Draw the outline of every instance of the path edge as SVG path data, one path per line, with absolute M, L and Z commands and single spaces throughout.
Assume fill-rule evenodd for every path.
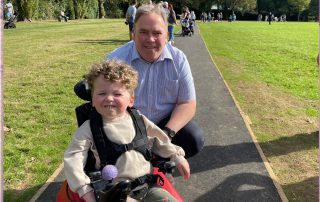
M 64 163 L 61 163 L 57 169 L 55 171 L 48 179 L 45 183 L 37 192 L 30 200 L 29 202 L 36 202 L 37 200 L 48 187 L 52 182 L 54 182 L 56 177 L 60 174 L 64 167 Z
M 215 66 L 221 77 L 228 90 L 228 91 L 232 98 L 247 128 L 252 139 L 259 154 L 262 159 L 265 166 L 275 186 L 282 201 L 283 202 L 289 202 L 289 201 L 284 192 L 279 182 L 278 178 L 274 173 L 269 163 L 260 146 L 255 135 L 254 134 L 250 126 L 250 120 L 242 110 L 238 102 L 235 98 L 232 92 L 224 78 L 220 70 L 214 61 L 210 53 L 206 43 L 205 43 L 199 27 L 198 26 L 198 30 L 201 38 L 208 52 L 212 62 Z

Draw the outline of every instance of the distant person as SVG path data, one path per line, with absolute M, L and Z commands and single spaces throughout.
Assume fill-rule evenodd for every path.
M 167 16 L 169 16 L 169 10 L 168 5 L 169 7 L 168 1 L 167 3 L 166 1 L 162 3 L 162 5 L 164 9 Z
M 118 173 L 115 182 L 126 180 L 133 180 L 140 179 L 138 183 L 130 197 L 140 201 L 148 202 L 161 201 L 177 201 L 172 195 L 153 181 L 148 180 L 148 176 L 153 173 L 152 165 L 148 156 L 152 157 L 150 151 L 164 158 L 170 158 L 170 161 L 175 162 L 179 172 L 185 179 L 189 179 L 190 175 L 190 170 L 188 162 L 184 157 L 185 151 L 180 147 L 172 144 L 168 136 L 158 127 L 143 115 L 141 115 L 142 122 L 137 123 L 145 126 L 145 132 L 137 132 L 135 122 L 137 118 L 131 115 L 134 101 L 134 90 L 138 83 L 138 73 L 128 65 L 124 64 L 117 60 L 111 60 L 97 64 L 93 64 L 86 76 L 87 81 L 92 94 L 92 104 L 96 111 L 95 117 L 101 120 L 104 126 L 100 128 L 109 141 L 106 155 L 113 155 L 115 162 L 107 162 L 116 166 Z M 91 119 L 84 122 L 73 135 L 72 142 L 69 146 L 64 155 L 64 169 L 67 180 L 70 187 L 73 192 L 77 192 L 79 196 L 87 202 L 95 202 L 95 196 L 91 185 L 89 175 L 88 177 L 83 168 L 87 161 L 88 151 L 91 150 L 95 156 L 96 162 L 101 162 L 98 153 L 91 130 L 91 121 L 96 119 Z M 131 143 L 134 145 L 132 149 L 126 150 L 123 153 L 111 152 L 113 148 L 119 149 L 119 146 L 126 146 Z M 102 166 L 95 163 L 96 170 Z M 142 139 L 145 144 L 141 144 Z M 141 145 L 136 147 L 136 143 Z M 136 140 L 136 137 L 141 139 Z M 141 148 L 145 145 L 144 149 Z
M 196 16 L 194 11 L 191 11 L 191 20 L 195 26 L 196 19 Z
M 268 17 L 268 21 L 270 26 L 271 25 L 272 17 L 273 16 L 271 12 L 269 12 Z
M 128 24 L 129 28 L 129 38 L 131 42 L 132 39 L 132 33 L 134 25 L 134 22 L 137 8 L 136 10 L 136 0 L 130 0 L 129 2 L 129 6 L 126 12 L 126 24 Z
M 60 13 L 59 20 L 60 22 L 63 18 L 65 22 L 67 22 L 69 18 L 69 17 L 66 16 L 64 11 L 61 11 Z
M 208 12 L 208 22 L 211 22 L 212 19 L 211 12 Z
M 236 15 L 233 11 L 232 17 L 232 21 L 236 21 Z
M 189 8 L 185 6 L 184 8 L 183 6 L 183 12 L 181 18 L 181 20 L 189 20 L 190 18 L 190 13 Z
M 12 5 L 11 0 L 8 0 L 7 3 L 6 5 L 5 3 L 5 12 L 6 20 L 9 20 L 12 16 L 13 18 L 14 12 L 13 3 Z
M 175 12 L 172 4 L 169 4 L 168 7 L 169 11 L 168 20 L 168 30 L 169 38 L 168 40 L 171 45 L 175 44 L 174 43 L 174 29 L 175 25 L 177 25 L 176 17 L 176 13 Z
M 201 21 L 204 22 L 205 22 L 204 16 L 204 12 L 202 12 L 200 18 Z

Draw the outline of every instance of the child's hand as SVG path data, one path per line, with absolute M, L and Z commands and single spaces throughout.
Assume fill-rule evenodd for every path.
M 180 164 L 176 165 L 177 168 L 181 176 L 184 176 L 182 177 L 186 180 L 188 180 L 190 176 L 190 169 L 189 165 L 187 161 L 184 161 Z
M 95 196 L 93 191 L 91 191 L 89 192 L 84 195 L 83 195 L 82 199 L 86 201 L 87 202 L 96 202 Z

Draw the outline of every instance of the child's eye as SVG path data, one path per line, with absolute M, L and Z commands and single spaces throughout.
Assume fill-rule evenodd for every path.
M 122 94 L 120 93 L 115 93 L 115 96 L 122 96 Z
M 100 92 L 102 93 L 98 93 L 98 95 L 102 96 L 106 94 L 107 93 Z

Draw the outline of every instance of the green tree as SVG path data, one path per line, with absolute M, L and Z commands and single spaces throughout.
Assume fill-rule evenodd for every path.
M 298 21 L 300 21 L 300 16 L 303 11 L 307 9 L 310 3 L 310 0 L 288 0 L 288 3 L 292 10 L 298 13 Z
M 105 9 L 104 8 L 105 0 L 98 0 L 98 6 L 99 14 L 99 18 L 104 18 L 106 15 Z
M 318 8 L 319 4 L 318 0 L 311 0 L 309 6 L 309 16 L 313 16 L 315 17 L 315 21 L 319 20 L 318 19 Z
M 19 14 L 19 20 L 30 21 L 31 21 L 35 14 L 36 9 L 38 6 L 39 1 L 37 0 L 18 0 L 16 1 L 17 5 Z

